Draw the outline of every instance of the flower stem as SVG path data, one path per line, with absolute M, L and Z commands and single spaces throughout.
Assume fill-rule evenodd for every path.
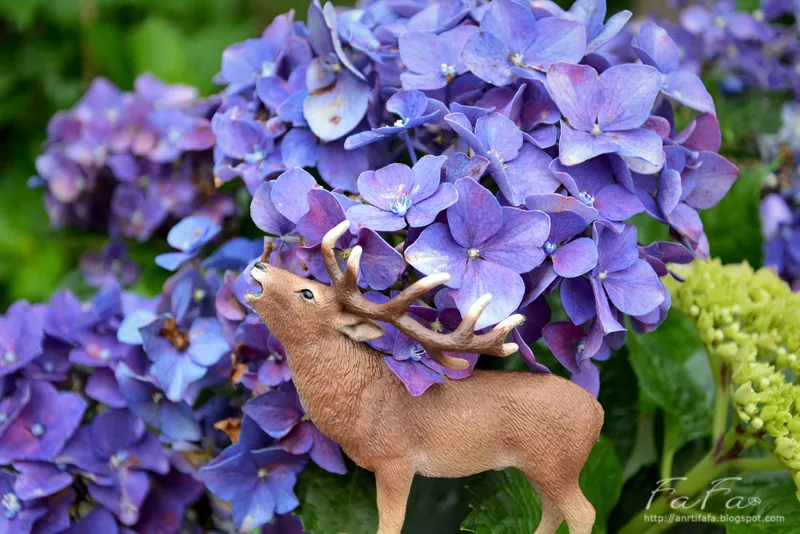
M 412 165 L 416 164 L 418 160 L 413 144 L 408 131 L 403 131 L 402 137 L 406 145 L 407 150 L 408 150 Z
M 754 458 L 737 458 L 727 463 L 730 468 L 745 471 L 760 471 L 781 470 L 785 468 L 778 459 L 771 455 L 767 456 Z

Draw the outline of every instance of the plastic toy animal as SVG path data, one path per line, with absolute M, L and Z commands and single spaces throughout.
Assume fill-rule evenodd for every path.
M 474 325 L 492 297 L 486 294 L 472 306 L 457 329 L 448 334 L 430 330 L 405 313 L 408 307 L 433 288 L 449 280 L 448 274 L 435 274 L 422 278 L 387 303 L 377 304 L 365 299 L 357 285 L 361 247 L 352 248 L 344 272 L 339 266 L 333 246 L 349 227 L 347 220 L 328 232 L 322 243 L 323 260 L 333 282 L 328 286 L 258 262 L 251 273 L 262 289 L 261 294 L 249 293 L 246 299 L 284 346 L 301 402 L 315 424 L 358 465 L 376 473 L 379 534 L 400 534 L 414 474 L 430 477 L 459 477 L 510 467 L 518 467 L 537 491 L 543 504 L 542 520 L 535 534 L 553 533 L 565 519 L 572 534 L 590 534 L 596 513 L 579 488 L 578 477 L 603 423 L 603 409 L 590 394 L 570 381 L 551 374 L 479 370 L 467 378 L 434 385 L 421 396 L 412 396 L 384 362 L 383 354 L 364 343 L 385 335 L 377 321 L 387 322 L 417 341 L 433 359 L 452 367 L 464 368 L 466 361 L 444 355 L 443 351 L 507 356 L 519 349 L 515 343 L 504 343 L 507 334 L 524 319 L 520 315 L 511 316 L 486 334 L 474 334 Z

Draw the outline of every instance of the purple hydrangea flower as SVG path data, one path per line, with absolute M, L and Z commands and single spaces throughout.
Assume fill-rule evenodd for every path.
M 523 204 L 526 197 L 533 194 L 552 193 L 558 188 L 558 182 L 549 170 L 549 166 L 552 159 L 549 155 L 535 145 L 524 142 L 524 135 L 514 122 L 497 112 L 487 114 L 475 120 L 474 133 L 471 121 L 464 113 L 457 112 L 446 115 L 445 120 L 477 155 L 489 161 L 489 170 L 507 201 L 516 206 Z
M 270 440 L 261 431 L 253 421 L 246 417 L 242 422 L 242 429 L 239 442 L 226 449 L 199 472 L 199 478 L 213 494 L 222 499 L 232 502 L 234 524 L 241 530 L 248 531 L 268 523 L 275 514 L 287 514 L 297 507 L 299 503 L 294 493 L 297 475 L 308 462 L 305 456 L 297 456 L 277 448 L 268 446 Z
M 566 12 L 553 2 L 545 0 L 533 2 L 537 16 L 541 17 L 541 12 L 580 22 L 584 26 L 587 40 L 585 53 L 590 54 L 595 52 L 606 44 L 620 32 L 633 14 L 627 10 L 623 10 L 615 14 L 604 23 L 607 8 L 605 0 L 576 0 Z
M 365 284 L 374 289 L 383 290 L 393 285 L 405 267 L 401 254 L 382 239 L 379 235 L 369 228 L 360 228 L 355 235 L 348 231 L 336 242 L 335 251 L 343 265 L 353 247 L 361 246 L 363 251 L 361 261 L 360 277 L 359 284 Z M 305 263 L 310 273 L 323 283 L 330 283 L 330 277 L 322 262 L 320 244 L 325 234 L 339 223 L 346 220 L 345 211 L 339 199 L 331 193 L 322 189 L 313 189 L 308 192 L 309 212 L 298 221 L 297 231 L 311 243 L 316 244 L 299 248 L 298 255 Z
M 646 22 L 641 27 L 638 35 L 634 40 L 633 47 L 642 62 L 658 69 L 662 76 L 662 83 L 661 90 L 664 95 L 701 112 L 715 113 L 715 107 L 712 98 L 698 76 L 692 72 L 681 68 L 681 59 L 679 49 L 666 30 L 652 22 Z
M 396 135 L 401 135 L 406 141 L 407 145 L 411 146 L 408 131 L 431 121 L 443 114 L 444 106 L 439 101 L 427 98 L 421 91 L 413 90 L 399 91 L 386 101 L 386 110 L 399 117 L 393 124 L 377 128 L 349 136 L 345 141 L 344 146 L 346 150 L 356 149 Z M 416 158 L 414 152 L 409 148 L 412 160 Z
M 112 512 L 125 526 L 137 523 L 142 506 L 150 488 L 149 472 L 165 474 L 169 471 L 169 463 L 157 438 L 146 431 L 144 422 L 126 410 L 108 410 L 95 417 L 91 424 L 81 427 L 57 458 L 57 462 L 76 466 L 81 471 L 90 475 L 87 485 L 92 498 Z
M 173 271 L 177 269 L 182 265 L 197 256 L 201 248 L 216 237 L 219 233 L 220 229 L 218 225 L 205 216 L 197 215 L 182 220 L 170 230 L 167 240 L 172 247 L 181 251 L 176 253 L 167 253 L 159 255 L 156 259 L 156 263 L 163 268 Z
M 296 455 L 308 454 L 311 459 L 322 468 L 334 473 L 343 474 L 347 472 L 339 446 L 320 432 L 313 424 L 302 408 L 298 394 L 293 384 L 289 382 L 282 385 L 276 390 L 269 391 L 248 401 L 241 410 L 258 425 L 262 430 L 276 440 L 275 446 Z
M 42 354 L 42 345 L 44 333 L 41 318 L 26 301 L 18 301 L 11 305 L 4 316 L 0 317 L 0 377 L 7 375 L 23 367 Z
M 411 168 L 402 164 L 392 164 L 379 170 L 362 173 L 358 181 L 360 194 L 371 205 L 360 204 L 350 207 L 347 211 L 347 217 L 359 227 L 366 227 L 378 231 L 395 231 L 404 228 L 407 220 L 411 227 L 424 227 L 433 222 L 438 213 L 455 203 L 457 199 L 457 194 L 453 184 L 441 182 L 441 168 L 447 158 L 443 156 L 425 156 Z
M 255 193 L 250 208 L 251 217 L 258 228 L 275 237 L 272 241 L 275 245 L 270 255 L 269 263 L 300 275 L 305 275 L 296 253 L 302 241 L 297 231 L 297 224 L 309 210 L 308 192 L 313 189 L 319 187 L 313 177 L 302 169 L 292 169 L 282 174 L 275 180 L 263 183 Z
M 468 71 L 467 67 L 462 61 L 460 57 L 464 44 L 469 37 L 478 30 L 476 26 L 459 26 L 451 30 L 438 34 L 426 31 L 412 31 L 404 33 L 399 39 L 399 49 L 400 57 L 408 70 L 403 72 L 400 76 L 404 89 L 427 90 L 437 90 L 452 84 L 456 77 Z
M 231 350 L 223 335 L 222 328 L 218 320 L 214 318 L 196 318 L 187 332 L 183 331 L 176 320 L 170 314 L 159 318 L 141 329 L 144 349 L 153 365 L 151 371 L 163 388 L 167 398 L 175 403 L 180 401 L 191 383 L 198 381 L 206 375 L 208 368 L 219 362 L 222 357 Z
M 557 17 L 551 17 L 537 20 L 530 8 L 511 0 L 494 0 L 481 19 L 480 31 L 474 34 L 466 41 L 461 54 L 461 59 L 471 72 L 488 83 L 498 86 L 508 85 L 517 78 L 540 78 L 552 64 L 559 62 L 578 63 L 585 54 L 586 34 L 582 23 Z
M 446 284 L 460 312 L 464 315 L 471 305 L 484 294 L 491 293 L 493 298 L 475 327 L 480 328 L 497 323 L 510 315 L 521 303 L 524 291 L 524 284 L 520 274 L 530 271 L 544 260 L 545 254 L 542 248 L 548 236 L 550 225 L 549 217 L 541 212 L 501 206 L 489 191 L 469 178 L 463 178 L 454 184 L 459 194 L 458 202 L 447 209 L 448 222 L 434 224 L 425 229 L 417 240 L 405 250 L 405 257 L 412 266 L 426 275 L 445 272 L 452 276 Z
M 80 423 L 86 408 L 86 402 L 75 394 L 67 392 L 59 393 L 50 383 L 42 381 L 30 381 L 30 401 L 25 404 L 3 433 L 0 442 L 0 464 L 9 464 L 15 461 L 51 460 L 60 453 L 66 442 L 72 437 Z
M 642 127 L 649 116 L 661 86 L 661 76 L 655 68 L 645 65 L 621 65 L 610 68 L 599 75 L 592 67 L 558 62 L 547 73 L 547 84 L 551 96 L 558 106 L 566 122 L 562 121 L 559 148 L 559 159 L 564 165 L 573 166 L 602 154 L 616 153 L 626 158 L 641 159 L 657 168 L 663 163 L 662 140 L 656 132 Z
M 94 287 L 100 287 L 108 277 L 115 279 L 123 286 L 132 285 L 137 279 L 139 275 L 139 267 L 134 261 L 127 257 L 127 247 L 122 241 L 109 241 L 103 248 L 101 252 L 89 251 L 80 258 L 80 267 L 87 282 Z
M 32 530 L 35 523 L 47 513 L 47 509 L 35 502 L 27 502 L 20 498 L 14 488 L 16 480 L 15 474 L 2 470 L 0 474 L 0 531 L 9 534 L 29 534 Z

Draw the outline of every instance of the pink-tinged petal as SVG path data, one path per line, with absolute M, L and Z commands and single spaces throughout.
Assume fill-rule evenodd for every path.
M 640 28 L 638 36 L 634 40 L 634 48 L 642 61 L 647 64 L 656 68 L 663 73 L 669 73 L 678 69 L 680 65 L 680 52 L 678 46 L 670 36 L 665 29 L 652 22 L 647 21 Z
M 672 227 L 682 235 L 687 237 L 692 241 L 696 243 L 700 241 L 704 236 L 702 221 L 698 213 L 695 209 L 684 203 L 679 203 L 668 217 L 668 221 Z
M 541 248 L 549 235 L 550 227 L 550 219 L 546 214 L 540 211 L 527 211 L 517 208 L 503 207 L 503 226 L 479 248 L 480 255 L 485 260 L 502 265 L 520 274 L 530 271 L 539 265 L 544 259 L 545 255 Z
M 458 193 L 458 201 L 447 209 L 448 222 L 453 239 L 464 248 L 478 247 L 499 230 L 503 223 L 503 214 L 500 204 L 490 191 L 476 182 L 468 178 L 462 178 L 456 182 L 455 186 Z
M 661 75 L 655 68 L 645 65 L 625 64 L 611 67 L 600 75 L 600 80 L 603 86 L 604 101 L 598 114 L 598 123 L 602 131 L 612 131 L 627 130 L 640 127 L 649 116 L 661 87 Z
M 573 129 L 562 122 L 561 129 L 561 135 L 559 145 L 559 161 L 566 166 L 573 166 L 587 161 L 599 155 L 616 152 L 620 150 L 620 145 L 614 142 L 607 135 L 594 135 L 590 133 Z M 616 134 L 620 132 L 613 132 Z
M 411 360 L 399 361 L 387 355 L 384 359 L 387 364 L 404 385 L 411 395 L 418 396 L 422 394 L 432 385 L 438 383 L 445 383 L 445 380 L 437 373 L 419 362 Z
M 372 288 L 378 290 L 385 290 L 395 283 L 405 267 L 403 256 L 376 233 L 368 228 L 361 228 L 357 235 L 357 244 L 362 247 L 363 251 L 361 262 L 361 274 L 364 280 Z
M 446 84 L 441 72 L 442 65 L 450 63 L 449 51 L 443 39 L 431 32 L 421 31 L 403 33 L 399 40 L 399 51 L 401 59 L 410 72 L 428 75 L 438 74 L 437 78 Z
M 630 130 L 609 132 L 603 135 L 608 137 L 620 147 L 618 152 L 620 156 L 641 159 L 645 162 L 659 168 L 663 165 L 664 157 L 662 139 L 656 132 L 642 128 Z
M 506 164 L 505 172 L 508 179 L 506 186 L 502 192 L 508 201 L 513 205 L 518 206 L 523 204 L 528 196 L 533 195 L 553 193 L 558 189 L 560 183 L 549 169 L 552 159 L 547 153 L 533 145 L 527 143 L 522 146 L 518 156 Z
M 504 161 L 509 161 L 516 157 L 523 142 L 522 133 L 513 121 L 500 113 L 494 112 L 476 120 L 475 135 L 488 150 L 493 151 L 497 158 Z
M 287 171 L 280 175 L 275 182 L 270 193 L 270 198 L 278 211 L 289 220 L 296 223 L 311 209 L 307 200 L 307 192 L 318 186 L 314 178 L 307 172 L 301 169 L 295 168 Z
M 712 98 L 704 84 L 697 75 L 687 70 L 678 70 L 667 75 L 663 83 L 662 92 L 667 96 L 691 108 L 704 112 L 715 114 L 715 106 Z
M 419 202 L 414 203 L 409 210 L 406 217 L 410 226 L 418 228 L 424 227 L 432 223 L 440 212 L 453 205 L 458 199 L 458 194 L 454 185 L 450 183 L 442 183 L 432 195 Z
M 643 206 L 636 195 L 628 191 L 620 185 L 616 184 L 612 184 L 604 187 L 596 193 L 593 207 L 597 209 L 603 216 L 612 221 L 623 221 L 644 210 Z
M 655 132 L 664 140 L 669 139 L 672 127 L 669 121 L 661 116 L 651 115 L 642 126 L 643 128 L 651 130 Z
M 462 316 L 466 314 L 472 304 L 482 296 L 488 293 L 492 295 L 492 300 L 476 324 L 476 330 L 498 323 L 512 314 L 518 307 L 521 302 L 525 290 L 524 283 L 519 275 L 507 267 L 487 261 L 477 259 L 468 262 L 463 277 L 461 288 L 451 290 L 451 294 Z
M 486 31 L 479 31 L 471 36 L 466 42 L 461 52 L 460 60 L 479 78 L 490 84 L 501 87 L 510 83 L 513 79 L 511 69 L 512 65 L 508 58 L 510 52 L 504 43 L 496 36 Z
M 638 316 L 646 314 L 659 306 L 665 297 L 665 291 L 656 273 L 646 261 L 638 260 L 629 267 L 621 271 L 609 273 L 607 278 L 603 281 L 603 286 L 609 298 L 621 312 L 634 316 Z
M 608 19 L 600 32 L 587 43 L 585 54 L 588 55 L 596 51 L 620 33 L 632 16 L 631 12 L 626 9 L 615 14 Z
M 297 230 L 304 237 L 313 243 L 317 243 L 321 242 L 325 234 L 332 228 L 346 219 L 345 212 L 335 197 L 329 192 L 320 188 L 315 188 L 308 191 L 307 198 L 309 202 L 310 210 L 297 222 Z
M 574 128 L 585 131 L 590 131 L 594 126 L 603 102 L 603 87 L 596 71 L 590 67 L 565 63 L 556 63 L 547 71 L 547 87 L 551 97 L 558 107 L 562 114 Z
M 565 278 L 574 278 L 582 275 L 588 272 L 595 267 L 598 257 L 597 249 L 593 241 L 589 238 L 583 237 L 569 243 L 555 250 L 552 255 L 553 267 L 556 274 Z
M 567 322 L 555 322 L 544 327 L 543 332 L 543 337 L 548 347 L 559 362 L 572 373 L 574 374 L 579 372 L 579 357 L 577 352 L 577 348 L 580 342 L 586 338 L 583 328 Z
M 549 369 L 545 366 L 537 362 L 534 354 L 530 347 L 519 332 L 516 327 L 512 332 L 514 342 L 518 345 L 520 353 L 524 361 L 533 372 L 538 373 L 550 373 Z
M 718 152 L 721 146 L 721 130 L 717 117 L 710 113 L 705 113 L 698 116 L 675 138 L 675 142 L 687 149 L 698 152 L 707 151 L 714 152 Z
M 414 186 L 415 177 L 411 169 L 406 165 L 395 163 L 376 171 L 368 171 L 361 174 L 358 179 L 358 190 L 362 197 L 371 204 L 385 211 L 391 211 L 393 203 L 399 196 L 410 194 Z
M 553 17 L 537 21 L 534 39 L 529 46 L 523 53 L 523 60 L 528 67 L 544 72 L 552 65 L 559 62 L 576 63 L 580 61 L 585 52 L 586 34 L 583 25 L 577 22 L 559 18 Z
M 406 222 L 404 217 L 389 211 L 384 211 L 374 206 L 358 204 L 349 208 L 346 213 L 347 219 L 356 225 L 357 228 L 370 228 L 376 231 L 386 231 L 391 232 L 400 230 L 406 227 Z
M 684 174 L 686 178 L 695 182 L 694 188 L 685 200 L 687 204 L 697 209 L 708 209 L 716 205 L 728 192 L 738 177 L 739 171 L 737 167 L 718 154 L 711 152 L 701 152 L 698 159 L 699 165 L 686 170 Z
M 361 121 L 366 113 L 371 92 L 368 86 L 349 73 L 340 74 L 335 84 L 329 88 L 311 92 L 306 99 L 303 106 L 304 116 L 314 134 L 323 141 L 333 141 L 345 136 L 355 128 Z
M 582 324 L 596 316 L 596 309 L 595 300 L 590 283 L 585 277 L 575 277 L 562 280 L 560 293 L 565 312 L 573 323 L 577 325 Z
M 682 194 L 681 177 L 677 171 L 669 169 L 660 174 L 658 180 L 657 202 L 663 213 L 668 216 L 679 202 Z
M 452 276 L 445 286 L 453 288 L 460 287 L 468 256 L 466 250 L 452 239 L 448 226 L 442 223 L 436 223 L 425 229 L 417 240 L 405 250 L 405 260 L 416 269 L 426 275 L 441 273 L 448 273 Z

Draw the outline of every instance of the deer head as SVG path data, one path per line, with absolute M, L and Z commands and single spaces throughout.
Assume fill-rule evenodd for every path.
M 334 252 L 334 244 L 349 229 L 350 221 L 344 221 L 325 234 L 321 249 L 324 263 L 332 281 L 330 286 L 308 280 L 283 270 L 277 269 L 260 262 L 255 264 L 252 275 L 262 288 L 261 294 L 247 293 L 247 302 L 264 320 L 268 327 L 282 342 L 291 344 L 299 337 L 309 340 L 324 338 L 328 336 L 344 336 L 356 342 L 366 342 L 381 337 L 385 332 L 377 321 L 388 323 L 418 342 L 435 361 L 454 369 L 464 369 L 469 365 L 465 360 L 448 356 L 444 352 L 482 353 L 494 356 L 507 356 L 517 351 L 518 345 L 504 342 L 510 331 L 525 320 L 521 314 L 512 315 L 485 334 L 475 334 L 474 328 L 481 314 L 491 301 L 491 294 L 484 295 L 475 302 L 454 332 L 446 334 L 430 330 L 407 314 L 408 308 L 432 289 L 448 281 L 450 276 L 445 273 L 430 275 L 414 283 L 388 302 L 380 304 L 374 303 L 364 297 L 357 285 L 360 259 L 362 251 L 358 245 L 351 251 L 344 272 L 340 267 Z

